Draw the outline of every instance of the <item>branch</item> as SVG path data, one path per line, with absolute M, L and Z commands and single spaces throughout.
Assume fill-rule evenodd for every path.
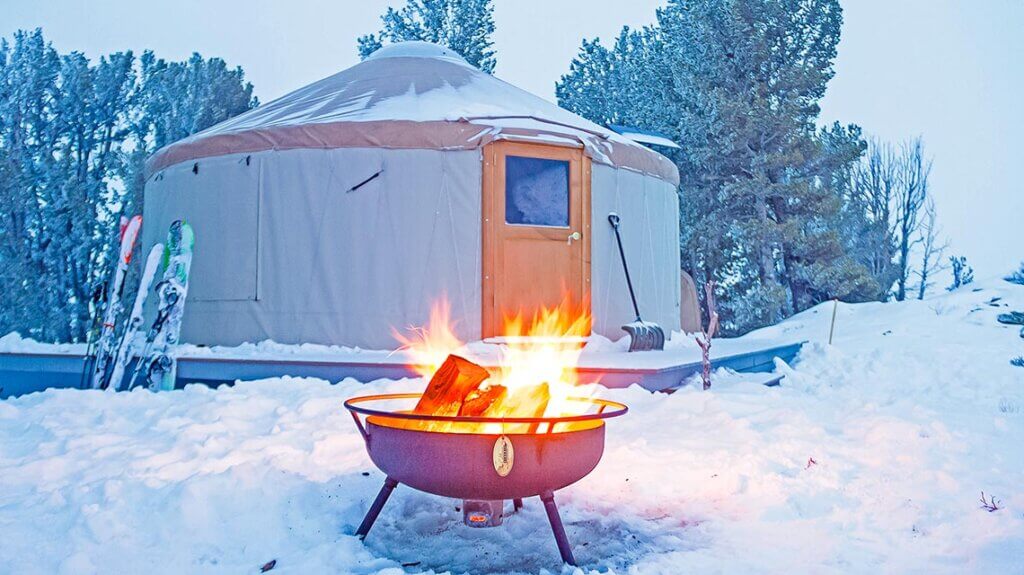
M 981 508 L 991 513 L 1001 509 L 999 505 L 1000 501 L 994 498 L 994 496 L 990 496 L 988 500 L 986 500 L 986 497 L 983 491 L 981 493 Z

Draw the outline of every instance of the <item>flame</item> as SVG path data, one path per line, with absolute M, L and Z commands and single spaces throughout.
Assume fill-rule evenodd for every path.
M 566 401 L 577 392 L 578 378 L 575 370 L 586 337 L 590 331 L 591 321 L 588 305 L 574 306 L 566 297 L 558 307 L 550 309 L 542 307 L 527 323 L 521 314 L 505 318 L 503 330 L 505 340 L 495 380 L 508 389 L 508 399 L 487 415 L 497 416 L 533 416 L 543 385 L 547 387 L 547 405 L 539 415 L 554 417 L 573 414 L 576 402 Z
M 591 328 L 591 318 L 588 304 L 574 305 L 567 296 L 558 307 L 550 308 L 543 307 L 528 317 L 520 313 L 504 316 L 502 335 L 498 338 L 499 352 L 496 365 L 493 357 L 471 357 L 463 342 L 454 335 L 448 302 L 442 300 L 433 305 L 428 326 L 410 329 L 412 335 L 407 337 L 395 332 L 395 336 L 413 359 L 415 368 L 428 382 L 449 354 L 457 351 L 468 359 L 487 367 L 492 376 L 481 387 L 486 390 L 500 384 L 506 391 L 480 414 L 489 417 L 555 417 L 578 414 L 586 404 L 569 398 L 580 396 L 576 368 L 584 344 Z M 451 431 L 481 433 L 503 433 L 544 432 L 546 425 L 514 424 L 450 424 L 442 422 L 420 422 L 415 427 L 435 431 Z
M 412 359 L 411 367 L 420 375 L 429 380 L 448 356 L 462 348 L 464 344 L 454 333 L 454 324 L 451 320 L 450 303 L 443 298 L 431 306 L 428 324 L 422 327 L 409 327 L 410 336 L 406 336 L 392 328 L 392 334 L 401 344 L 399 349 L 407 351 Z

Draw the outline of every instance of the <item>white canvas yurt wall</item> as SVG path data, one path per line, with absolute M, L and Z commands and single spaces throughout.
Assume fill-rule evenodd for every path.
M 196 245 L 182 340 L 194 343 L 227 345 L 270 339 L 285 343 L 310 342 L 380 348 L 394 347 L 392 330 L 426 323 L 431 304 L 444 296 L 450 302 L 458 334 L 469 341 L 480 337 L 481 313 L 483 148 L 492 142 L 509 140 L 582 149 L 592 162 L 591 197 L 591 297 L 596 331 L 618 339 L 620 324 L 634 319 L 607 214 L 614 210 L 622 216 L 624 240 L 643 315 L 671 330 L 679 327 L 678 176 L 672 163 L 656 153 L 469 66 L 450 51 L 422 42 L 386 47 L 367 61 L 158 151 L 149 162 L 145 198 L 143 249 L 162 239 L 171 220 L 185 218 L 195 227 Z

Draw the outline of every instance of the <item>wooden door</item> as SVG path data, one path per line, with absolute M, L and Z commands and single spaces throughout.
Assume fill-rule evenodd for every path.
M 503 316 L 521 312 L 528 318 L 542 306 L 556 307 L 568 296 L 574 305 L 584 305 L 589 301 L 590 271 L 590 160 L 578 149 L 526 143 L 496 142 L 486 146 L 484 153 L 483 204 L 483 298 L 482 331 L 484 338 L 500 335 Z

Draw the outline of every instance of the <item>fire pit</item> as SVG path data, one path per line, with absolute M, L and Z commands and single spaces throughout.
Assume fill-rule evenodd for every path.
M 507 316 L 498 345 L 500 360 L 489 367 L 473 362 L 473 355 L 454 335 L 446 301 L 432 308 L 428 327 L 412 328 L 413 338 L 395 334 L 428 384 L 422 394 L 373 395 L 349 399 L 345 403 L 365 441 L 370 458 L 388 477 L 356 533 L 365 538 L 394 488 L 401 482 L 420 491 L 463 500 L 464 523 L 472 527 L 492 527 L 503 523 L 505 501 L 511 498 L 514 512 L 522 507 L 522 499 L 538 495 L 544 504 L 563 562 L 576 565 L 554 499 L 554 492 L 581 479 L 596 467 L 604 450 L 605 419 L 625 414 L 626 405 L 601 399 L 581 397 L 587 388 L 579 385 L 575 368 L 591 323 L 587 304 L 577 306 L 567 299 L 555 309 L 540 308 L 529 321 L 519 315 Z M 399 408 L 389 408 L 389 402 L 403 402 Z
M 571 565 L 576 564 L 554 500 L 554 492 L 583 478 L 595 468 L 603 454 L 606 419 L 626 414 L 628 408 L 623 404 L 598 398 L 566 397 L 565 402 L 574 403 L 573 414 L 555 417 L 537 417 L 445 415 L 417 413 L 412 408 L 392 409 L 373 408 L 387 402 L 422 400 L 423 394 L 390 394 L 356 397 L 345 402 L 365 442 L 370 458 L 388 477 L 355 534 L 365 538 L 395 487 L 400 484 L 440 496 L 463 499 L 464 522 L 471 527 L 490 527 L 502 524 L 505 500 L 512 499 L 514 511 L 522 507 L 522 499 L 538 495 L 543 502 L 562 560 Z

